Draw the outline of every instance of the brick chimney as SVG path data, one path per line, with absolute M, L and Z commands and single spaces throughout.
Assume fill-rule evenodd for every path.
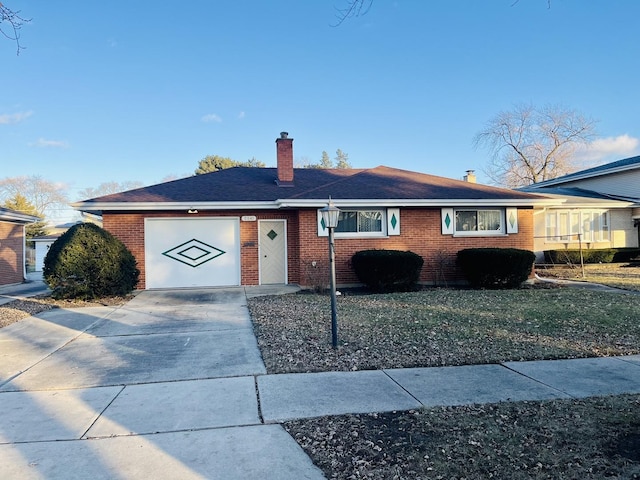
M 280 186 L 293 186 L 294 177 L 293 158 L 293 146 L 292 148 L 293 139 L 288 137 L 288 132 L 280 132 L 280 138 L 276 138 L 277 158 L 277 173 L 278 177 L 276 183 Z
M 467 169 L 466 174 L 463 178 L 464 181 L 470 183 L 476 183 L 476 176 L 474 170 L 468 170 Z

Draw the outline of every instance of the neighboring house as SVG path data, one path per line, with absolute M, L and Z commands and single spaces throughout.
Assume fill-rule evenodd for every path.
M 543 250 L 566 249 L 576 249 L 581 245 L 588 249 L 638 247 L 640 243 L 640 155 L 584 170 L 519 189 L 521 191 L 541 194 L 558 200 L 558 204 L 535 210 L 534 216 L 534 227 L 535 235 L 534 248 L 540 260 Z
M 39 272 L 43 271 L 44 264 L 44 260 L 52 244 L 60 237 L 61 233 L 49 235 L 30 238 L 34 245 L 35 252 L 34 271 Z
M 39 221 L 41 218 L 22 213 L 12 210 L 0 207 L 0 285 L 5 285 L 19 283 L 23 282 L 26 276 L 25 265 L 25 253 L 26 249 L 25 236 L 25 225 Z
M 473 247 L 513 247 L 532 250 L 533 246 L 533 207 L 548 205 L 549 199 L 536 195 L 381 166 L 369 169 L 293 169 L 293 139 L 284 131 L 276 141 L 277 168 L 237 167 L 74 203 L 76 210 L 102 215 L 104 228 L 122 240 L 136 257 L 141 274 L 139 288 L 195 287 L 294 283 L 311 286 L 321 267 L 326 268 L 328 253 L 327 231 L 322 224 L 319 212 L 331 199 L 342 212 L 335 243 L 337 280 L 340 285 L 358 284 L 350 263 L 351 255 L 362 249 L 387 249 L 410 250 L 425 258 L 421 281 L 429 284 L 439 278 L 458 279 L 454 261 L 457 250 Z

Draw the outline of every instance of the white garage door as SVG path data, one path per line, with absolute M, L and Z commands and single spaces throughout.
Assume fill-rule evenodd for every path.
M 215 286 L 240 286 L 240 264 L 239 219 L 226 217 L 224 218 L 145 218 L 145 248 L 146 288 L 206 287 Z

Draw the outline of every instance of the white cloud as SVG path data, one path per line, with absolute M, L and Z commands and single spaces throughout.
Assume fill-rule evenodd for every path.
M 27 111 L 25 112 L 20 112 L 12 114 L 0 114 L 0 124 L 14 124 L 19 123 L 25 120 L 30 117 L 34 113 L 31 111 Z
M 64 141 L 54 140 L 48 140 L 43 138 L 39 138 L 36 142 L 31 143 L 30 146 L 34 146 L 40 148 L 69 148 L 68 142 Z
M 585 146 L 580 148 L 576 153 L 579 159 L 585 162 L 596 162 L 605 160 L 614 157 L 622 158 L 635 155 L 640 151 L 640 139 L 625 134 L 614 137 L 607 137 L 594 140 Z
M 245 117 L 245 113 L 246 112 L 242 111 L 238 114 L 238 119 L 244 119 Z
M 213 122 L 221 123 L 222 122 L 222 118 L 216 114 L 211 113 L 213 114 L 207 114 L 202 117 L 201 116 L 201 121 L 206 123 Z

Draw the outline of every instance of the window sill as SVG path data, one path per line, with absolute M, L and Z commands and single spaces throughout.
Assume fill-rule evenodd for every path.
M 506 237 L 510 235 L 500 232 L 495 233 L 485 232 L 462 233 L 457 232 L 453 234 L 453 237 L 458 238 L 465 238 L 472 237 L 470 238 L 485 237 Z

